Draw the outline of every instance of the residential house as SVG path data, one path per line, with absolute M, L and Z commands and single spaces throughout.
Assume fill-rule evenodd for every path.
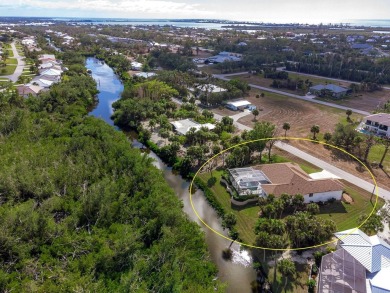
M 26 98 L 27 97 L 31 95 L 33 96 L 37 96 L 44 88 L 38 85 L 34 85 L 30 84 L 32 85 L 26 85 L 18 86 L 17 89 L 19 95 Z
M 182 119 L 184 120 L 180 120 L 171 122 L 172 126 L 173 125 L 176 132 L 181 135 L 185 135 L 189 132 L 191 128 L 194 128 L 196 132 L 197 131 L 199 130 L 203 127 L 205 127 L 211 130 L 215 128 L 215 125 L 211 124 L 212 123 L 201 124 L 191 119 Z
M 55 69 L 49 68 L 51 69 L 43 69 L 38 72 L 42 75 L 44 75 L 60 77 L 62 73 L 62 70 Z
M 263 184 L 268 184 L 271 182 L 262 171 L 254 169 L 251 167 L 248 168 L 237 168 L 228 170 L 230 174 L 230 180 L 237 193 L 241 196 L 245 195 L 254 194 L 261 196 L 267 196 L 262 187 Z
M 227 52 L 223 51 L 223 52 L 218 53 L 220 54 L 208 58 L 207 60 L 212 63 L 222 63 L 226 61 L 235 61 L 233 62 L 241 61 L 242 59 L 242 54 L 237 53 Z
M 139 77 L 148 78 L 156 76 L 157 74 L 153 72 L 138 72 L 140 73 L 136 73 L 135 76 Z
M 359 126 L 357 127 L 357 131 L 361 132 L 365 134 L 373 134 L 377 136 L 385 137 L 390 138 L 390 114 L 384 113 L 378 113 L 376 114 L 370 115 L 363 118 L 363 120 Z
M 138 71 L 142 70 L 143 64 L 139 62 L 133 61 L 131 63 L 132 70 L 136 70 Z
M 329 84 L 325 85 L 319 84 L 320 85 L 313 86 L 309 88 L 310 93 L 314 94 L 317 96 L 321 97 L 326 95 L 327 93 L 333 97 L 338 99 L 343 97 L 347 95 L 348 94 L 350 90 L 347 88 L 339 86 L 333 84 Z
M 315 176 L 312 177 L 303 171 L 298 165 L 291 163 L 279 163 L 275 164 L 268 164 L 253 167 L 256 171 L 247 175 L 243 174 L 239 179 L 244 181 L 246 175 L 251 183 L 247 189 L 244 185 L 240 185 L 240 181 L 235 180 L 234 172 L 240 172 L 240 168 L 228 170 L 236 183 L 232 183 L 239 195 L 256 192 L 254 194 L 264 195 L 264 196 L 272 194 L 278 197 L 285 193 L 293 195 L 298 194 L 303 195 L 305 203 L 325 201 L 332 199 L 341 200 L 343 190 L 343 186 L 337 179 L 331 178 L 319 178 Z M 256 183 L 257 178 L 261 179 Z M 236 188 L 237 185 L 239 189 Z
M 225 103 L 225 107 L 231 110 L 236 111 L 244 109 L 248 109 L 248 110 L 252 111 L 257 108 L 256 107 L 256 106 L 251 104 L 249 101 L 245 100 L 233 100 Z
M 390 245 L 376 235 L 372 236 L 367 235 L 359 229 L 351 229 L 333 234 L 339 239 L 338 245 L 339 249 L 332 253 L 325 255 L 322 259 L 318 284 L 318 293 L 348 292 L 357 293 L 390 293 Z

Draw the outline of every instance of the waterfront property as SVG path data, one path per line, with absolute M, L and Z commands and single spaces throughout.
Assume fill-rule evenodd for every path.
M 215 128 L 215 125 L 211 124 L 212 123 L 201 124 L 196 122 L 191 119 L 182 119 L 184 120 L 180 120 L 171 122 L 171 123 L 174 127 L 176 132 L 181 135 L 186 135 L 190 130 L 192 127 L 196 131 L 200 130 L 203 127 L 205 127 L 211 130 Z
M 336 233 L 335 236 L 339 239 L 338 250 L 322 257 L 319 282 L 318 283 L 318 293 L 344 292 L 369 293 L 381 293 L 390 292 L 390 245 L 376 235 L 370 237 L 360 230 L 356 228 Z
M 341 200 L 343 191 L 343 185 L 337 179 L 320 177 L 315 174 L 308 175 L 297 165 L 293 163 L 278 163 L 276 164 L 268 164 L 257 166 L 253 168 L 238 168 L 229 170 L 232 184 L 239 195 L 256 194 L 260 196 L 264 196 L 272 194 L 278 197 L 285 193 L 293 195 L 300 194 L 304 196 L 304 203 L 326 201 L 332 199 Z
M 339 99 L 347 95 L 350 89 L 332 84 L 330 84 L 324 85 L 320 84 L 309 88 L 311 93 L 319 97 L 321 97 L 330 96 L 334 98 Z
M 385 137 L 390 138 L 390 114 L 382 113 L 377 113 L 379 114 L 375 114 L 368 116 L 364 117 L 364 118 L 361 124 L 357 127 L 357 131 L 367 134 L 373 134 L 377 136 Z

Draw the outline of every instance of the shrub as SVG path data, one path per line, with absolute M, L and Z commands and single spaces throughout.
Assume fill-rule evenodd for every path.
M 217 180 L 216 177 L 210 177 L 207 182 L 208 187 L 210 187 L 214 186 Z

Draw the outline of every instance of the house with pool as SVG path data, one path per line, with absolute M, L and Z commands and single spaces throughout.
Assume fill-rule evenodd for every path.
M 343 192 L 343 185 L 339 182 L 335 176 L 325 171 L 311 174 L 310 175 L 301 169 L 299 165 L 292 163 L 276 163 L 274 164 L 267 164 L 244 168 L 229 169 L 230 180 L 233 187 L 240 196 L 250 195 L 251 194 L 265 197 L 271 194 L 277 197 L 285 193 L 291 195 L 300 194 L 304 196 L 304 203 L 325 201 L 333 199 L 337 200 L 341 200 Z
M 372 134 L 377 136 L 390 138 L 390 114 L 384 113 L 378 113 L 376 114 L 370 115 L 365 117 L 356 130 L 362 133 L 367 134 Z

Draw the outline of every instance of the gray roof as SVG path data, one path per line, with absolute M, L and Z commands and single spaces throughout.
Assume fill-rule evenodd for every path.
M 267 177 L 262 171 L 254 169 L 250 167 L 248 168 L 241 168 L 229 169 L 229 171 L 236 182 L 240 187 L 240 188 L 244 189 L 253 188 L 259 186 L 259 184 L 268 184 L 271 182 L 270 181 Z
M 335 93 L 340 93 L 347 92 L 348 90 L 347 88 L 341 87 L 333 84 L 329 84 L 325 85 L 320 84 L 312 87 L 310 87 L 310 90 L 315 90 L 319 91 L 323 89 L 326 89 L 331 91 Z
M 360 49 L 362 50 L 373 49 L 373 46 L 369 44 L 364 44 L 356 43 L 358 44 L 354 44 L 350 47 L 353 49 Z

